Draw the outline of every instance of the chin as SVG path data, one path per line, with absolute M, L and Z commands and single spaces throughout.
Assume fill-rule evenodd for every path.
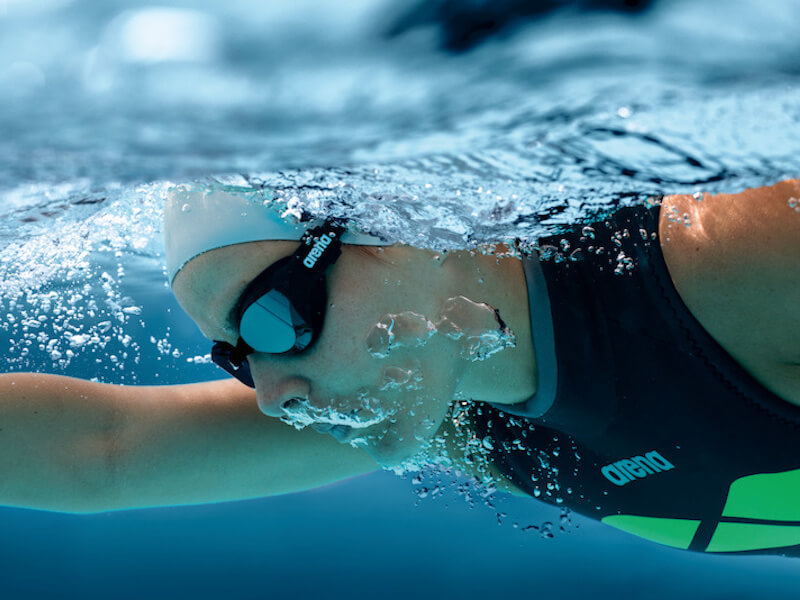
M 424 449 L 426 445 L 416 440 L 401 439 L 398 435 L 391 430 L 376 440 L 372 440 L 365 447 L 366 451 L 384 468 L 395 469 L 406 466 Z
M 377 462 L 383 467 L 400 472 L 410 470 L 416 470 L 429 463 L 431 458 L 429 450 L 440 423 L 435 427 L 431 426 L 424 426 L 419 420 L 411 420 L 399 419 L 393 422 L 381 422 L 363 431 L 362 435 L 350 440 L 351 445 L 362 448 Z

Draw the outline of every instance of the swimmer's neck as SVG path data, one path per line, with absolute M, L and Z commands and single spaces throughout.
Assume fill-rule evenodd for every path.
M 499 315 L 516 338 L 516 345 L 499 351 L 483 361 L 467 362 L 456 390 L 456 397 L 498 404 L 513 404 L 523 402 L 535 393 L 537 384 L 535 359 L 531 331 L 528 296 L 525 277 L 521 260 L 512 257 L 500 258 L 496 256 L 465 252 L 454 252 L 449 255 L 442 267 L 451 271 L 457 281 L 462 282 L 463 295 L 476 302 L 485 302 L 499 311 Z

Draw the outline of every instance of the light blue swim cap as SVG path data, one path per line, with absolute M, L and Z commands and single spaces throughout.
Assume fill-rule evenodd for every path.
M 255 190 L 233 190 L 200 185 L 177 185 L 169 191 L 165 208 L 164 227 L 167 271 L 170 286 L 179 271 L 192 259 L 208 251 L 232 245 L 256 241 L 279 240 L 300 240 L 306 229 L 318 223 L 294 224 L 282 218 L 272 200 Z M 389 244 L 374 236 L 346 231 L 342 237 L 343 244 L 384 246 Z

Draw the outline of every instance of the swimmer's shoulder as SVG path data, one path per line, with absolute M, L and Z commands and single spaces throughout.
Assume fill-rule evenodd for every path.
M 669 196 L 664 199 L 661 211 L 659 235 L 665 261 L 677 290 L 690 311 L 717 342 L 770 391 L 792 403 L 800 405 L 800 258 L 800 180 L 795 179 L 734 194 L 705 195 L 701 200 L 689 195 Z

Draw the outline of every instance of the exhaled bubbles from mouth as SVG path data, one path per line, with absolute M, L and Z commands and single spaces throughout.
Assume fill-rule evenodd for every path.
M 389 418 L 393 413 L 381 406 L 380 402 L 363 390 L 358 395 L 358 399 L 354 407 L 342 408 L 340 409 L 334 406 L 316 407 L 310 404 L 307 399 L 297 398 L 289 401 L 283 405 L 284 415 L 279 419 L 299 430 L 314 424 L 328 424 L 334 426 L 343 426 L 355 429 L 361 429 L 369 427 Z

